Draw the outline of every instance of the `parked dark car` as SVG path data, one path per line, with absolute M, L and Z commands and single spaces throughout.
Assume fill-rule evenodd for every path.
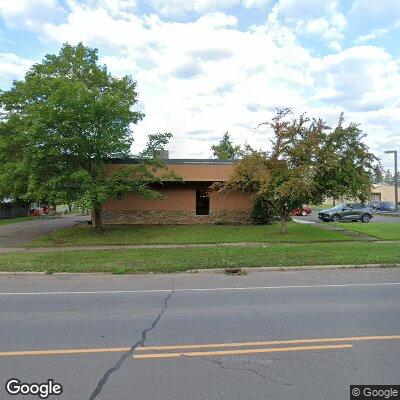
M 307 206 L 303 206 L 302 208 L 296 208 L 292 210 L 291 214 L 295 216 L 304 216 L 308 215 L 312 213 L 312 209 L 311 208 Z
M 388 211 L 390 212 L 395 211 L 395 203 L 393 202 L 377 202 L 370 205 L 373 210 L 380 211 Z
M 328 222 L 351 221 L 360 221 L 366 223 L 370 221 L 373 217 L 372 211 L 371 207 L 361 204 L 345 203 L 341 203 L 329 209 L 321 210 L 318 214 L 318 218 L 323 221 Z

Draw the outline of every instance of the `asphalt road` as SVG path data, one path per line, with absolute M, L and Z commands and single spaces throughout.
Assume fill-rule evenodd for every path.
M 211 273 L 125 276 L 95 275 L 0 275 L 0 399 L 30 399 L 39 397 L 6 395 L 4 385 L 9 378 L 17 378 L 24 382 L 43 382 L 52 377 L 63 385 L 63 395 L 48 398 L 73 400 L 190 399 L 283 399 L 334 400 L 349 399 L 349 384 L 400 384 L 400 269 L 380 269 L 252 273 L 239 277 Z M 143 344 L 154 348 L 143 349 Z
M 26 221 L 3 225 L 0 226 L 0 247 L 8 247 L 20 245 L 24 245 L 36 238 L 43 235 L 59 229 L 73 226 L 77 223 L 85 221 L 89 219 L 89 216 L 73 215 L 66 215 L 62 218 L 52 219 L 41 219 L 39 218 Z

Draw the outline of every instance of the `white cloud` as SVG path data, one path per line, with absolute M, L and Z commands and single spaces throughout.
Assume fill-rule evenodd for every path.
M 190 23 L 164 22 L 157 17 L 139 17 L 131 14 L 128 18 L 116 18 L 102 8 L 91 9 L 77 5 L 63 24 L 47 24 L 44 28 L 46 35 L 61 43 L 66 40 L 74 42 L 81 41 L 93 46 L 98 46 L 113 54 L 102 57 L 101 61 L 106 62 L 112 72 L 117 74 L 132 73 L 138 81 L 138 88 L 141 102 L 146 105 L 146 118 L 136 129 L 136 146 L 144 144 L 146 134 L 161 130 L 173 131 L 176 137 L 172 149 L 176 155 L 187 155 L 189 150 L 187 141 L 204 155 L 208 155 L 210 143 L 207 138 L 214 137 L 230 129 L 234 138 L 243 143 L 247 140 L 254 145 L 257 136 L 252 129 L 262 120 L 266 119 L 275 106 L 288 104 L 300 108 L 306 104 L 303 90 L 312 82 L 306 71 L 311 58 L 308 51 L 298 46 L 293 39 L 284 41 L 287 48 L 281 47 L 276 39 L 277 32 L 269 27 L 255 28 L 248 32 L 236 30 L 237 17 L 220 13 L 207 14 Z M 186 136 L 186 132 L 200 130 L 211 131 L 208 135 Z M 250 111 L 246 104 L 261 104 L 258 112 Z M 101 26 L 101 30 L 93 28 Z
M 329 48 L 335 51 L 337 51 L 337 52 L 342 50 L 342 46 L 339 41 L 331 41 L 329 44 Z
M 359 42 L 375 39 L 375 34 L 383 33 L 387 29 L 391 30 L 393 26 L 400 21 L 400 0 L 381 0 L 377 1 L 365 0 L 354 0 L 351 8 L 348 14 L 349 19 L 351 22 L 353 29 L 361 38 L 359 36 Z
M 200 66 L 198 61 L 192 60 L 178 66 L 171 71 L 171 75 L 177 78 L 184 79 L 191 79 L 199 75 L 203 72 Z
M 159 14 L 164 15 L 180 15 L 184 14 L 188 12 L 194 12 L 199 14 L 203 14 L 233 7 L 239 4 L 241 0 L 193 0 L 189 1 L 185 0 L 171 0 L 167 1 L 163 0 L 150 0 L 153 7 Z
M 329 22 L 324 18 L 316 18 L 318 19 L 313 19 L 308 21 L 305 28 L 306 32 L 312 34 L 321 34 L 329 28 Z
M 271 0 L 243 0 L 242 2 L 245 7 L 248 8 L 259 8 L 264 7 L 271 3 Z
M 390 29 L 386 29 L 382 28 L 384 29 L 376 29 L 374 30 L 370 33 L 365 35 L 361 35 L 357 38 L 355 42 L 359 44 L 362 43 L 368 42 L 376 39 L 386 34 L 389 30 Z
M 15 79 L 21 79 L 25 74 L 27 70 L 32 65 L 33 61 L 28 59 L 22 58 L 12 53 L 0 53 L 0 89 L 7 89 L 11 83 Z
M 299 35 L 314 35 L 321 38 L 326 41 L 341 41 L 344 37 L 343 32 L 347 25 L 347 21 L 344 15 L 339 9 L 339 0 L 279 0 L 273 8 L 268 17 L 269 22 L 279 23 L 291 28 Z
M 386 28 L 374 29 L 367 34 L 363 35 L 360 35 L 355 41 L 355 43 L 360 44 L 362 44 L 368 42 L 373 41 L 384 36 L 385 36 L 395 29 L 400 27 L 400 19 L 399 19 L 391 26 Z
M 90 41 L 91 43 L 104 45 L 115 46 L 117 50 L 128 46 L 132 48 L 136 48 L 143 47 L 149 44 L 148 36 L 143 21 L 131 13 L 128 18 L 119 18 L 115 17 L 105 9 L 100 7 L 93 9 L 84 5 L 73 5 L 72 9 L 67 18 L 63 23 L 57 24 L 50 22 L 43 24 L 41 38 L 55 40 L 61 43 L 67 41 L 71 43 L 76 43 L 80 41 Z
M 190 53 L 193 57 L 198 58 L 205 61 L 218 61 L 223 59 L 232 57 L 232 52 L 223 48 L 199 48 L 197 49 L 191 50 Z
M 126 13 L 134 12 L 137 8 L 137 4 L 136 0 L 86 0 L 89 7 L 94 8 L 102 8 L 108 11 L 113 15 L 123 15 Z
M 321 88 L 321 92 L 315 96 L 332 104 L 339 104 L 349 110 L 365 112 L 374 111 L 394 105 L 400 106 L 398 95 L 400 88 L 400 64 L 390 54 L 375 46 L 357 46 L 345 50 L 337 54 L 324 57 L 315 64 L 315 83 Z
M 237 18 L 233 15 L 229 15 L 219 12 L 214 13 L 210 13 L 206 15 L 200 17 L 196 22 L 197 25 L 202 26 L 206 28 L 222 28 L 235 27 L 238 22 Z
M 280 0 L 272 9 L 265 24 L 253 26 L 246 31 L 238 28 L 238 17 L 224 12 L 209 12 L 235 2 L 214 2 L 218 7 L 205 0 L 183 3 L 194 3 L 181 7 L 199 7 L 191 11 L 201 15 L 189 22 L 166 21 L 161 15 L 138 15 L 136 1 L 96 0 L 68 0 L 68 16 L 62 21 L 49 21 L 38 28 L 40 36 L 45 42 L 54 41 L 60 44 L 66 41 L 73 43 L 81 41 L 88 45 L 99 48 L 100 62 L 106 63 L 110 71 L 117 75 L 132 74 L 138 82 L 139 106 L 147 116 L 134 130 L 136 152 L 145 144 L 147 134 L 159 131 L 171 131 L 175 135 L 170 148 L 172 157 L 206 157 L 210 155 L 209 146 L 228 129 L 234 140 L 241 143 L 247 142 L 257 147 L 269 145 L 262 131 L 254 131 L 254 127 L 271 116 L 276 107 L 292 107 L 295 112 L 307 111 L 311 114 L 327 118 L 330 124 L 334 124 L 340 112 L 345 111 L 349 120 L 361 122 L 368 133 L 368 142 L 378 150 L 378 136 L 382 131 L 393 132 L 400 124 L 400 107 L 398 96 L 400 89 L 399 60 L 384 50 L 374 46 L 355 46 L 343 50 L 343 35 L 348 25 L 338 6 L 338 0 Z M 28 68 L 30 61 L 4 53 L 0 58 L 0 70 L 8 81 Z M 299 35 L 308 35 L 321 38 L 333 53 L 323 57 L 300 45 Z M 248 6 L 264 3 L 248 0 Z M 176 0 L 168 5 L 180 3 Z
M 59 17 L 60 15 L 64 13 L 64 9 L 60 5 L 57 0 L 2 0 L 0 3 L 0 14 L 10 28 L 16 28 L 22 26 L 33 28 L 42 23 L 48 20 Z
M 365 0 L 355 0 L 352 5 L 350 10 L 350 14 L 359 18 L 364 19 L 379 19 L 391 17 L 391 18 L 396 19 L 400 17 L 400 2 L 397 0 L 381 0 L 377 1 Z
M 246 8 L 258 8 L 258 9 L 266 7 L 272 0 L 189 0 L 151 0 L 150 3 L 156 13 L 165 16 L 182 16 L 188 13 L 194 13 L 200 15 L 212 12 L 222 11 L 231 9 L 241 4 Z
M 285 18 L 293 20 L 298 20 L 313 19 L 317 18 L 321 16 L 327 15 L 335 11 L 337 7 L 337 0 L 279 0 L 274 7 L 275 11 L 282 15 Z

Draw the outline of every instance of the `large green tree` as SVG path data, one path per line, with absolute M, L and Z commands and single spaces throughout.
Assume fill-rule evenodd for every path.
M 4 111 L 0 125 L 0 194 L 26 200 L 45 200 L 55 203 L 69 203 L 84 198 L 90 203 L 97 229 L 102 230 L 102 204 L 109 197 L 122 196 L 122 190 L 132 191 L 147 197 L 155 197 L 159 194 L 151 189 L 150 183 L 160 179 L 161 163 L 149 155 L 143 154 L 142 161 L 131 168 L 123 168 L 106 177 L 105 166 L 109 158 L 123 158 L 129 156 L 133 139 L 131 127 L 143 118 L 143 114 L 132 109 L 137 101 L 136 83 L 130 76 L 114 77 L 98 61 L 97 50 L 82 45 L 72 46 L 65 43 L 58 55 L 49 54 L 39 63 L 32 66 L 22 81 L 14 81 L 11 89 L 0 93 L 0 106 Z M 166 143 L 171 134 L 158 134 L 150 140 L 149 146 Z
M 211 149 L 215 158 L 223 160 L 236 159 L 240 157 L 242 153 L 241 149 L 239 145 L 234 145 L 232 141 L 228 132 L 225 132 L 219 143 L 211 146 Z
M 372 163 L 375 158 L 361 141 L 361 132 L 353 123 L 344 128 L 342 115 L 337 127 L 332 131 L 322 119 L 312 119 L 303 114 L 296 118 L 291 118 L 291 110 L 286 109 L 278 111 L 271 121 L 260 124 L 267 125 L 273 132 L 272 148 L 270 152 L 259 151 L 248 147 L 245 155 L 236 164 L 233 174 L 227 182 L 219 186 L 220 191 L 244 191 L 254 194 L 256 199 L 262 199 L 262 203 L 273 211 L 279 216 L 281 224 L 281 233 L 285 234 L 287 229 L 286 222 L 291 210 L 306 203 L 321 203 L 324 197 L 331 195 L 334 187 L 336 194 L 345 195 L 364 199 L 368 196 L 371 187 Z M 345 179 L 338 179 L 343 175 L 352 174 Z M 334 183 L 332 183 L 330 173 L 333 174 Z
M 352 123 L 344 125 L 344 117 L 342 113 L 336 127 L 327 131 L 321 143 L 317 161 L 318 168 L 316 172 L 315 183 L 320 192 L 334 200 L 345 197 L 366 201 L 370 195 L 372 182 L 374 175 L 379 168 L 376 164 L 378 160 L 372 153 L 370 153 L 367 146 L 363 141 L 364 136 L 358 124 Z

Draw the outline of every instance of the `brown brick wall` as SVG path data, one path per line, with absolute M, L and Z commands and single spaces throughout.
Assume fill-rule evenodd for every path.
M 210 211 L 210 215 L 197 215 L 192 211 L 170 211 L 156 210 L 152 211 L 146 210 L 103 210 L 103 222 L 107 225 L 167 225 L 209 224 L 221 223 L 232 224 L 247 224 L 251 223 L 251 210 L 234 210 Z
M 147 211 L 158 210 L 163 211 L 190 212 L 195 210 L 196 206 L 196 188 L 202 188 L 207 189 L 212 183 L 191 183 L 179 184 L 169 183 L 160 188 L 155 188 L 166 197 L 162 199 L 156 200 L 149 200 L 129 192 L 124 199 L 119 200 L 110 198 L 103 205 L 103 210 L 112 211 L 110 210 L 121 211 L 126 210 Z M 247 210 L 252 208 L 252 196 L 248 194 L 238 192 L 227 195 L 219 194 L 215 192 L 210 192 L 210 209 L 216 211 L 228 211 Z

